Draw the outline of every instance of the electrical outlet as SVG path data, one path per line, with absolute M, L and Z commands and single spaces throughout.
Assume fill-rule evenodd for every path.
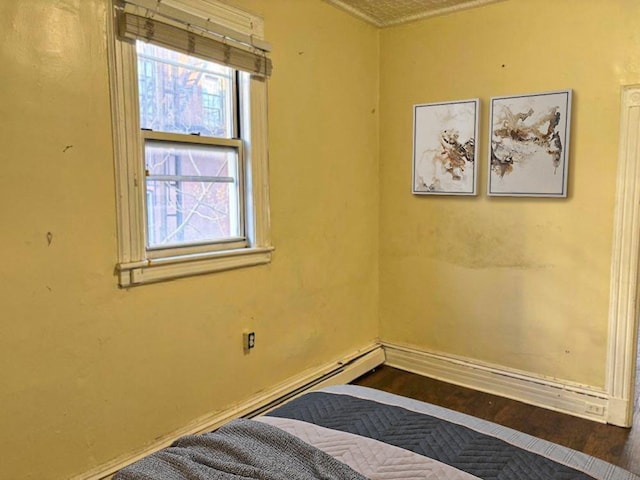
M 255 346 L 255 332 L 244 332 L 243 335 L 243 340 L 244 350 L 247 351 L 253 349 Z
M 599 405 L 595 404 L 586 403 L 586 407 L 585 409 L 586 413 L 589 413 L 602 416 L 603 414 L 604 416 L 604 406 Z

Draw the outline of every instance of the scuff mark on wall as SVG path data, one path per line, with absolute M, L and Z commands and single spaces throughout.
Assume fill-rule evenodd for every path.
M 524 270 L 553 268 L 553 265 L 546 263 L 532 252 L 529 246 L 532 242 L 537 243 L 536 237 L 547 235 L 549 227 L 544 225 L 537 225 L 534 232 L 512 222 L 500 222 L 493 219 L 477 219 L 472 221 L 453 210 L 447 216 L 445 221 L 418 224 L 415 240 L 426 249 L 427 255 L 435 260 L 471 269 L 506 268 Z

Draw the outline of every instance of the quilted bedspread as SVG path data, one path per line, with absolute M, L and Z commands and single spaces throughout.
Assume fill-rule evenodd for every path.
M 238 419 L 230 422 L 216 431 L 201 435 L 190 435 L 182 437 L 169 447 L 152 454 L 119 471 L 113 480 L 244 480 L 249 479 L 272 480 L 367 480 L 363 476 L 345 464 L 280 429 L 252 420 Z
M 588 455 L 489 422 L 440 407 L 362 387 L 352 386 L 338 386 L 307 394 L 295 399 L 258 420 L 286 431 L 340 460 L 371 480 L 407 479 L 496 480 L 584 480 L 588 479 L 609 480 L 640 480 L 636 475 Z
M 172 445 L 133 464 L 117 473 L 113 480 L 242 480 L 249 479 L 272 480 L 409 480 L 413 479 L 486 480 L 640 480 L 638 476 L 591 456 L 489 422 L 440 407 L 364 387 L 343 385 L 305 394 L 263 416 L 250 420 L 235 420 L 212 433 L 182 437 Z

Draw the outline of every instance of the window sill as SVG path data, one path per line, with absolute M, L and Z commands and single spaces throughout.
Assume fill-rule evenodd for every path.
M 233 250 L 228 250 L 188 255 L 151 259 L 139 262 L 122 264 L 117 265 L 117 272 L 119 279 L 119 286 L 124 287 L 129 287 L 179 278 L 270 263 L 274 247 L 258 247 Z

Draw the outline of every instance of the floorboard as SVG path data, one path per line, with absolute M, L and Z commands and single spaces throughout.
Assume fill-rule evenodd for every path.
M 640 402 L 636 394 L 634 427 L 628 429 L 602 424 L 529 405 L 516 401 L 472 390 L 389 367 L 383 366 L 356 380 L 354 384 L 370 387 L 438 405 L 481 418 L 578 450 L 617 465 L 640 475 Z

